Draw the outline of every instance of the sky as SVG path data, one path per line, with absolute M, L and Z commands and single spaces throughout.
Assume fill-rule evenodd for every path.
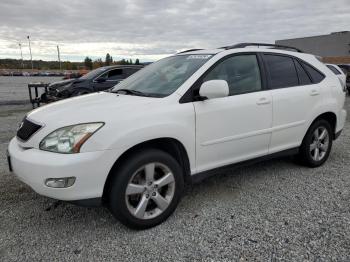
M 148 61 L 154 61 L 182 50 L 194 48 L 213 48 L 243 42 L 257 42 L 274 43 L 275 40 L 324 34 L 333 32 L 350 30 L 350 0 L 229 0 L 111 0 L 107 1 L 95 0 L 0 0 L 0 58 L 20 58 L 19 42 L 21 43 L 24 59 L 30 59 L 27 35 L 30 35 L 33 59 L 57 60 L 57 44 L 61 52 L 61 60 L 82 61 L 86 56 L 104 59 L 107 52 L 111 54 L 115 60 L 123 58 L 140 59 L 141 62 Z

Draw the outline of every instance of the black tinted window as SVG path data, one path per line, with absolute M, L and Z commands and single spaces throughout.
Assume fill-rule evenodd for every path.
M 108 80 L 114 80 L 123 79 L 123 70 L 121 69 L 114 69 L 108 72 Z
M 139 69 L 132 68 L 128 68 L 124 70 L 124 72 L 125 78 L 131 75 L 139 70 Z
M 330 65 L 326 65 L 334 74 L 339 75 L 342 73 L 340 72 L 334 67 Z
M 220 63 L 213 68 L 206 76 L 203 80 L 203 82 L 211 80 L 223 80 L 227 81 L 229 88 L 229 94 L 232 95 L 246 93 L 261 90 L 261 85 L 260 72 L 257 60 L 256 55 L 238 55 L 229 58 Z
M 310 76 L 312 80 L 313 83 L 317 83 L 321 82 L 324 78 L 323 74 L 322 74 L 315 69 L 309 65 L 305 63 L 301 63 L 303 64 L 303 66 Z
M 299 79 L 299 83 L 300 85 L 304 85 L 311 84 L 312 82 L 310 78 L 306 72 L 297 60 L 294 60 L 298 75 Z
M 296 70 L 292 58 L 284 56 L 272 55 L 264 55 L 264 59 L 268 69 L 269 75 L 269 85 L 271 89 L 278 88 L 282 88 L 296 86 L 298 85 L 298 78 Z

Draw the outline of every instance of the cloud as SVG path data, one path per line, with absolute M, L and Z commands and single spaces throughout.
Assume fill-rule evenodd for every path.
M 25 0 L 2 0 L 0 4 L 0 57 L 19 57 L 18 41 L 23 42 L 24 57 L 28 57 L 28 49 L 26 36 L 30 35 L 32 40 L 33 58 L 56 59 L 56 44 L 60 45 L 62 59 L 80 60 L 87 55 L 95 58 L 104 56 L 107 51 L 115 58 L 122 57 L 134 58 L 138 57 L 144 60 L 153 60 L 189 48 L 211 48 L 235 43 L 252 41 L 259 42 L 273 42 L 278 39 L 324 34 L 336 31 L 349 30 L 350 12 L 350 6 L 347 0 L 308 0 L 281 1 L 273 0 L 248 0 L 244 1 L 224 0 L 209 1 L 185 0 L 180 1 L 164 0 L 138 0 L 98 1 L 86 0 L 82 1 L 74 0 L 47 1 Z

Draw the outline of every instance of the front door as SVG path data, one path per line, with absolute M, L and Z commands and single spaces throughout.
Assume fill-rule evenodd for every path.
M 196 160 L 197 172 L 203 171 L 229 164 L 253 158 L 267 154 L 271 134 L 272 118 L 272 101 L 270 91 L 264 89 L 262 83 L 258 60 L 256 54 L 238 54 L 227 58 L 215 65 L 203 78 L 202 82 L 210 80 L 218 79 L 227 81 L 230 91 L 228 97 L 212 99 L 202 101 L 194 102 L 196 117 Z

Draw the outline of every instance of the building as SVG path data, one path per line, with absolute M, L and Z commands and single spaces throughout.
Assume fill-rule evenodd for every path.
M 291 46 L 301 49 L 305 52 L 315 54 L 313 55 L 321 56 L 325 62 L 334 63 L 350 63 L 350 31 L 344 31 L 340 32 L 335 32 L 327 35 L 323 35 L 291 39 L 279 40 L 274 41 L 277 44 Z

